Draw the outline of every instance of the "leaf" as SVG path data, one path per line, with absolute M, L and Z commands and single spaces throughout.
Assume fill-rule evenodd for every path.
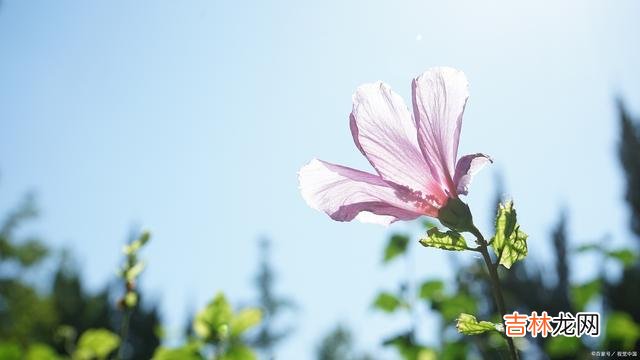
M 202 360 L 203 358 L 199 352 L 201 346 L 200 342 L 192 341 L 181 347 L 177 348 L 173 348 L 159 347 L 155 352 L 152 359 L 155 360 Z
M 617 249 L 619 250 L 607 251 L 606 254 L 609 257 L 615 259 L 621 262 L 624 267 L 628 267 L 634 264 L 638 260 L 638 256 L 635 252 L 630 249 Z
M 452 296 L 444 298 L 440 300 L 432 302 L 432 307 L 440 312 L 445 321 L 448 322 L 455 320 L 460 313 L 477 313 L 477 305 L 474 298 L 464 293 L 459 293 Z
M 465 313 L 461 313 L 457 319 L 456 327 L 459 332 L 466 335 L 477 335 L 485 332 L 494 330 L 498 331 L 502 328 L 501 324 L 496 324 L 486 321 L 482 321 L 478 322 L 475 316 Z
M 450 342 L 445 342 L 443 345 L 441 354 L 440 359 L 445 360 L 450 360 L 467 359 L 468 346 L 465 342 L 457 341 L 452 341 Z
M 16 343 L 12 342 L 8 342 L 0 341 L 0 359 L 7 360 L 19 360 L 23 359 L 23 354 L 20 345 Z
M 600 244 L 596 243 L 586 243 L 588 244 L 583 244 L 575 248 L 574 251 L 577 253 L 581 253 L 593 251 L 598 250 L 602 250 L 602 248 Z
M 247 330 L 257 325 L 261 322 L 262 318 L 262 313 L 260 309 L 254 308 L 250 308 L 239 311 L 239 313 L 232 318 L 230 326 L 231 332 L 231 336 L 238 336 Z
M 131 255 L 136 253 L 150 240 L 150 236 L 151 236 L 149 231 L 145 231 L 141 233 L 141 234 L 138 238 L 129 244 L 124 246 L 123 251 L 125 255 Z
M 124 276 L 126 280 L 131 282 L 135 280 L 140 274 L 144 270 L 145 266 L 144 262 L 140 261 L 127 270 L 125 272 Z
M 114 351 L 120 344 L 120 340 L 118 336 L 110 331 L 105 329 L 89 329 L 83 333 L 78 341 L 76 352 L 74 354 L 74 359 L 106 359 L 110 353 Z
M 424 282 L 421 286 L 419 295 L 421 299 L 428 300 L 437 300 L 441 299 L 444 295 L 444 283 L 439 280 L 429 280 Z
M 454 231 L 450 230 L 446 232 L 442 232 L 437 228 L 432 228 L 428 230 L 427 235 L 419 240 L 420 244 L 426 247 L 432 247 L 446 250 L 459 251 L 468 249 L 465 239 L 462 235 Z
M 257 357 L 253 350 L 245 345 L 236 343 L 231 345 L 226 351 L 219 359 L 222 360 L 256 360 Z
M 53 348 L 45 344 L 39 343 L 35 343 L 29 347 L 25 356 L 24 360 L 57 360 L 62 359 L 56 352 Z
M 572 286 L 571 291 L 571 298 L 573 305 L 577 311 L 584 311 L 589 302 L 596 296 L 600 293 L 601 289 L 601 282 L 598 278 L 580 285 Z
M 391 236 L 385 249 L 383 261 L 386 263 L 392 260 L 398 256 L 404 254 L 407 248 L 409 240 L 408 236 L 397 234 Z
M 640 337 L 640 325 L 634 322 L 633 318 L 629 314 L 621 312 L 614 312 L 609 315 L 606 326 L 606 335 L 608 339 L 616 340 L 621 342 L 624 350 L 632 350 L 636 342 Z
M 232 309 L 223 293 L 218 293 L 214 299 L 201 311 L 196 316 L 193 322 L 193 328 L 195 333 L 200 337 L 204 339 L 217 340 L 224 339 L 228 334 L 228 326 L 232 318 Z
M 552 358 L 573 358 L 578 352 L 582 346 L 579 338 L 574 337 L 560 336 L 549 338 L 544 347 L 547 354 Z
M 491 242 L 496 254 L 500 260 L 500 264 L 508 269 L 517 261 L 524 259 L 528 255 L 527 242 L 528 235 L 522 231 L 517 223 L 517 216 L 512 201 L 508 201 L 504 204 L 500 204 L 495 223 L 496 233 Z
M 374 307 L 385 312 L 389 313 L 393 312 L 402 306 L 402 302 L 394 295 L 390 293 L 386 292 L 380 292 L 376 298 L 373 304 Z

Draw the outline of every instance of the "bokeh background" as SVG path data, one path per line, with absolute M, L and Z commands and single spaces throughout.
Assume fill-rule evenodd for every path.
M 323 1 L 319 2 L 271 1 L 1 1 L 0 9 L 0 212 L 8 215 L 28 192 L 34 193 L 40 217 L 16 231 L 17 236 L 38 235 L 54 253 L 42 266 L 25 272 L 26 280 L 45 293 L 63 251 L 78 271 L 87 291 L 99 291 L 114 280 L 124 242 L 139 228 L 150 229 L 154 237 L 141 256 L 148 262 L 139 284 L 146 305 L 157 306 L 166 344 L 180 344 L 190 317 L 221 290 L 238 306 L 255 302 L 259 295 L 253 280 L 260 268 L 260 239 L 270 238 L 270 259 L 276 276 L 275 290 L 295 303 L 281 322 L 293 331 L 276 347 L 278 359 L 312 359 L 321 337 L 340 323 L 352 329 L 357 347 L 383 358 L 395 358 L 395 352 L 381 345 L 381 339 L 411 323 L 406 317 L 385 315 L 372 309 L 371 302 L 381 288 L 394 288 L 408 268 L 400 262 L 381 267 L 386 238 L 393 232 L 411 233 L 410 273 L 416 278 L 440 278 L 454 282 L 459 264 L 480 262 L 473 254 L 450 254 L 420 247 L 416 240 L 423 231 L 422 223 L 394 224 L 389 228 L 357 223 L 338 223 L 307 207 L 298 191 L 297 170 L 313 157 L 370 171 L 370 166 L 355 148 L 347 125 L 352 93 L 362 83 L 383 80 L 410 102 L 410 80 L 431 66 L 446 65 L 462 69 L 469 79 L 471 96 L 465 113 L 460 153 L 485 152 L 496 161 L 476 177 L 468 201 L 482 230 L 490 233 L 496 192 L 515 199 L 520 224 L 529 232 L 530 262 L 552 269 L 555 256 L 550 234 L 564 212 L 570 246 L 598 242 L 613 247 L 637 245 L 629 225 L 630 213 L 625 197 L 627 182 L 617 153 L 621 135 L 620 102 L 636 119 L 640 113 L 640 49 L 638 45 L 640 4 L 636 1 Z M 598 274 L 601 258 L 587 254 L 572 262 L 571 282 L 585 282 Z M 439 318 L 425 309 L 417 336 L 429 345 L 440 339 Z M 612 281 L 620 277 L 622 267 L 613 265 L 605 269 Z M 3 265 L 4 276 L 20 271 Z

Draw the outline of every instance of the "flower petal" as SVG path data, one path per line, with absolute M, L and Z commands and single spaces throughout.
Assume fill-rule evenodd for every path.
M 489 163 L 492 163 L 492 159 L 487 155 L 479 153 L 466 155 L 458 160 L 456 167 L 454 181 L 455 182 L 458 194 L 467 195 L 468 189 L 475 174 L 479 172 L 483 167 Z
M 378 223 L 385 225 L 397 220 L 409 220 L 414 219 L 424 214 L 434 216 L 438 211 L 432 206 L 425 207 L 425 203 L 402 193 L 402 189 L 393 188 L 378 176 L 357 170 L 314 159 L 300 170 L 299 175 L 300 190 L 304 199 L 310 207 L 323 211 L 336 221 L 350 221 L 356 218 L 361 221 Z
M 353 97 L 353 107 L 350 117 L 350 126 L 355 144 L 384 180 L 407 187 L 414 191 L 418 191 L 425 195 L 433 195 L 446 201 L 446 196 L 431 174 L 418 144 L 415 124 L 411 118 L 411 114 L 401 97 L 392 91 L 389 86 L 381 82 L 359 86 Z
M 418 133 L 418 142 L 424 156 L 439 182 L 448 188 L 450 195 L 455 196 L 455 188 L 452 177 L 456 159 L 463 112 L 469 95 L 468 90 L 468 82 L 463 72 L 452 68 L 441 67 L 428 70 L 420 76 L 413 80 L 412 91 L 414 116 Z

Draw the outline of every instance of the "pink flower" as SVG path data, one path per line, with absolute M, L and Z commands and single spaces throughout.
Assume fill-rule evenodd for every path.
M 333 220 L 344 221 L 358 220 L 386 225 L 398 220 L 411 220 L 423 215 L 438 218 L 439 211 L 451 199 L 457 199 L 459 195 L 466 195 L 473 176 L 491 160 L 486 154 L 465 155 L 456 161 L 463 113 L 468 97 L 468 83 L 464 74 L 456 69 L 441 67 L 430 69 L 412 81 L 413 115 L 408 109 L 400 96 L 393 92 L 388 85 L 380 82 L 360 86 L 353 96 L 353 107 L 350 116 L 350 127 L 355 144 L 377 172 L 373 174 L 315 159 L 299 170 L 299 182 L 302 195 L 309 206 L 327 213 Z

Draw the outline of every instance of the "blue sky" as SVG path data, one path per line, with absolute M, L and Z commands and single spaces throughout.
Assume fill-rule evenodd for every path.
M 530 233 L 531 259 L 543 262 L 549 258 L 548 234 L 562 205 L 569 210 L 573 240 L 592 240 L 609 233 L 615 243 L 625 243 L 627 214 L 622 205 L 621 178 L 615 152 L 617 129 L 614 95 L 621 94 L 635 113 L 640 113 L 639 3 L 635 1 L 414 1 L 328 1 L 303 3 L 291 1 L 95 1 L 3 1 L 0 10 L 0 207 L 5 210 L 27 190 L 37 190 L 42 216 L 35 228 L 52 244 L 72 248 L 89 284 L 96 288 L 112 277 L 120 257 L 119 250 L 133 223 L 151 229 L 155 237 L 143 256 L 149 261 L 143 287 L 159 301 L 171 335 L 179 332 L 187 313 L 223 289 L 235 302 L 246 302 L 255 296 L 250 282 L 256 268 L 257 239 L 264 234 L 274 240 L 273 259 L 279 274 L 279 291 L 291 295 L 301 307 L 296 332 L 281 349 L 282 358 L 307 358 L 321 335 L 339 320 L 350 324 L 362 346 L 375 350 L 379 339 L 403 326 L 403 319 L 392 319 L 369 311 L 375 291 L 392 286 L 405 271 L 399 263 L 384 271 L 380 266 L 381 250 L 389 230 L 420 231 L 415 225 L 400 224 L 387 228 L 356 223 L 336 223 L 305 205 L 297 190 L 296 171 L 314 157 L 371 171 L 354 146 L 347 126 L 352 93 L 359 84 L 383 79 L 408 100 L 410 80 L 428 67 L 445 64 L 465 70 L 472 87 L 463 127 L 461 153 L 482 151 L 491 155 L 496 163 L 477 177 L 468 200 L 480 225 L 487 225 L 493 214 L 488 213 L 497 173 L 501 173 L 509 195 L 515 199 L 522 225 Z M 448 256 L 414 246 L 415 279 L 447 276 Z M 427 323 L 422 337 L 435 340 Z M 459 256 L 473 262 L 472 255 Z

